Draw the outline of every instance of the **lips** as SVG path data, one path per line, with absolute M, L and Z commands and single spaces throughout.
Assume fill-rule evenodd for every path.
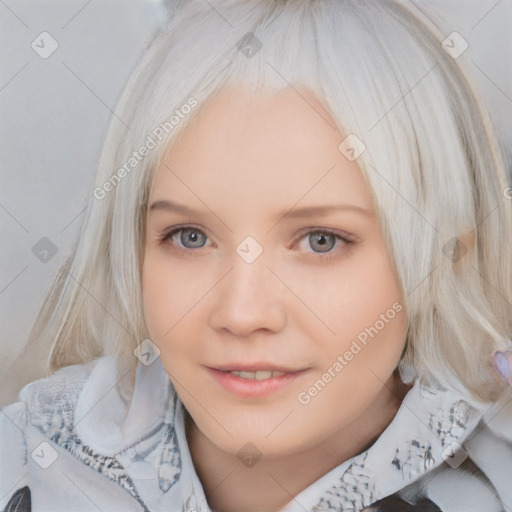
M 226 364 L 211 366 L 209 367 L 217 370 L 226 372 L 239 371 L 251 372 L 264 371 L 275 371 L 285 373 L 295 373 L 303 370 L 306 368 L 299 368 L 291 366 L 276 365 L 272 363 L 268 362 L 242 363 L 244 362 L 235 362 Z
M 230 393 L 243 398 L 259 398 L 274 394 L 283 389 L 305 373 L 309 369 L 295 369 L 288 367 L 276 366 L 268 363 L 248 364 L 240 364 L 236 363 L 213 368 L 207 367 L 208 371 L 215 381 Z

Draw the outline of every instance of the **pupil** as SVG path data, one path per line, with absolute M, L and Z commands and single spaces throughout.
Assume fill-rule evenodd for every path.
M 185 247 L 192 248 L 196 248 L 200 247 L 205 244 L 201 239 L 201 233 L 196 230 L 190 229 L 184 229 L 181 234 L 181 242 Z
M 315 244 L 316 246 L 316 252 L 326 252 L 332 249 L 333 245 L 334 237 L 333 235 L 327 234 L 317 233 L 312 236 L 311 242 L 311 246 L 315 251 Z

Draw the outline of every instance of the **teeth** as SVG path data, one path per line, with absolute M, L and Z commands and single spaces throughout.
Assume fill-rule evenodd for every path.
M 271 371 L 264 370 L 260 371 L 253 372 L 247 371 L 234 371 L 228 372 L 237 376 L 245 379 L 254 380 L 258 380 L 260 381 L 279 376 L 284 375 L 285 372 L 277 371 Z

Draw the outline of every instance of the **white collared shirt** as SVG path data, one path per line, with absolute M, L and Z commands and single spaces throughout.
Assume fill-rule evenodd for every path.
M 0 510 L 26 510 L 12 507 L 14 501 L 30 500 L 32 511 L 130 511 L 211 512 L 192 461 L 185 434 L 184 408 L 159 360 L 147 366 L 140 363 L 137 369 L 134 392 L 131 399 L 124 398 L 120 388 L 115 359 L 106 356 L 87 364 L 64 368 L 52 376 L 26 385 L 20 393 L 18 402 L 5 408 L 0 416 Z M 411 506 L 408 510 L 425 510 L 413 505 L 424 499 L 444 512 L 512 512 L 512 401 L 509 395 L 487 409 L 471 406 L 454 392 L 430 389 L 417 381 L 405 397 L 394 419 L 370 448 L 339 465 L 291 500 L 281 512 L 341 510 L 358 512 L 364 510 L 392 510 L 376 503 L 394 496 Z

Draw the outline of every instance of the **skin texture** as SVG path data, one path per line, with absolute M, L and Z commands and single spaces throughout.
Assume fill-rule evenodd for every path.
M 187 127 L 155 173 L 150 192 L 143 274 L 144 312 L 149 335 L 161 351 L 160 358 L 190 415 L 187 430 L 192 457 L 210 504 L 217 511 L 276 511 L 325 473 L 372 444 L 392 420 L 407 390 L 395 371 L 406 340 L 406 318 L 401 294 L 373 207 L 372 196 L 356 163 L 348 160 L 337 148 L 343 138 L 326 110 L 311 93 L 286 89 L 276 93 L 250 95 L 244 88 L 220 92 Z M 305 372 L 284 388 L 266 397 L 244 399 L 225 390 L 206 369 L 234 362 L 263 362 Z M 348 349 L 363 329 L 373 326 L 394 305 L 398 310 L 352 359 L 306 404 L 298 400 Z M 264 251 L 253 263 L 247 263 L 235 250 L 247 236 L 252 236 Z M 306 206 L 344 205 L 357 207 L 294 218 L 284 214 Z M 324 236 L 322 244 L 304 231 L 309 228 L 335 230 L 353 242 Z M 171 201 L 191 207 L 198 213 L 182 213 L 151 207 L 156 201 Z M 241 449 L 262 457 L 255 465 L 247 466 L 236 455 Z M 162 241 L 163 235 L 184 224 L 200 230 L 176 234 Z

